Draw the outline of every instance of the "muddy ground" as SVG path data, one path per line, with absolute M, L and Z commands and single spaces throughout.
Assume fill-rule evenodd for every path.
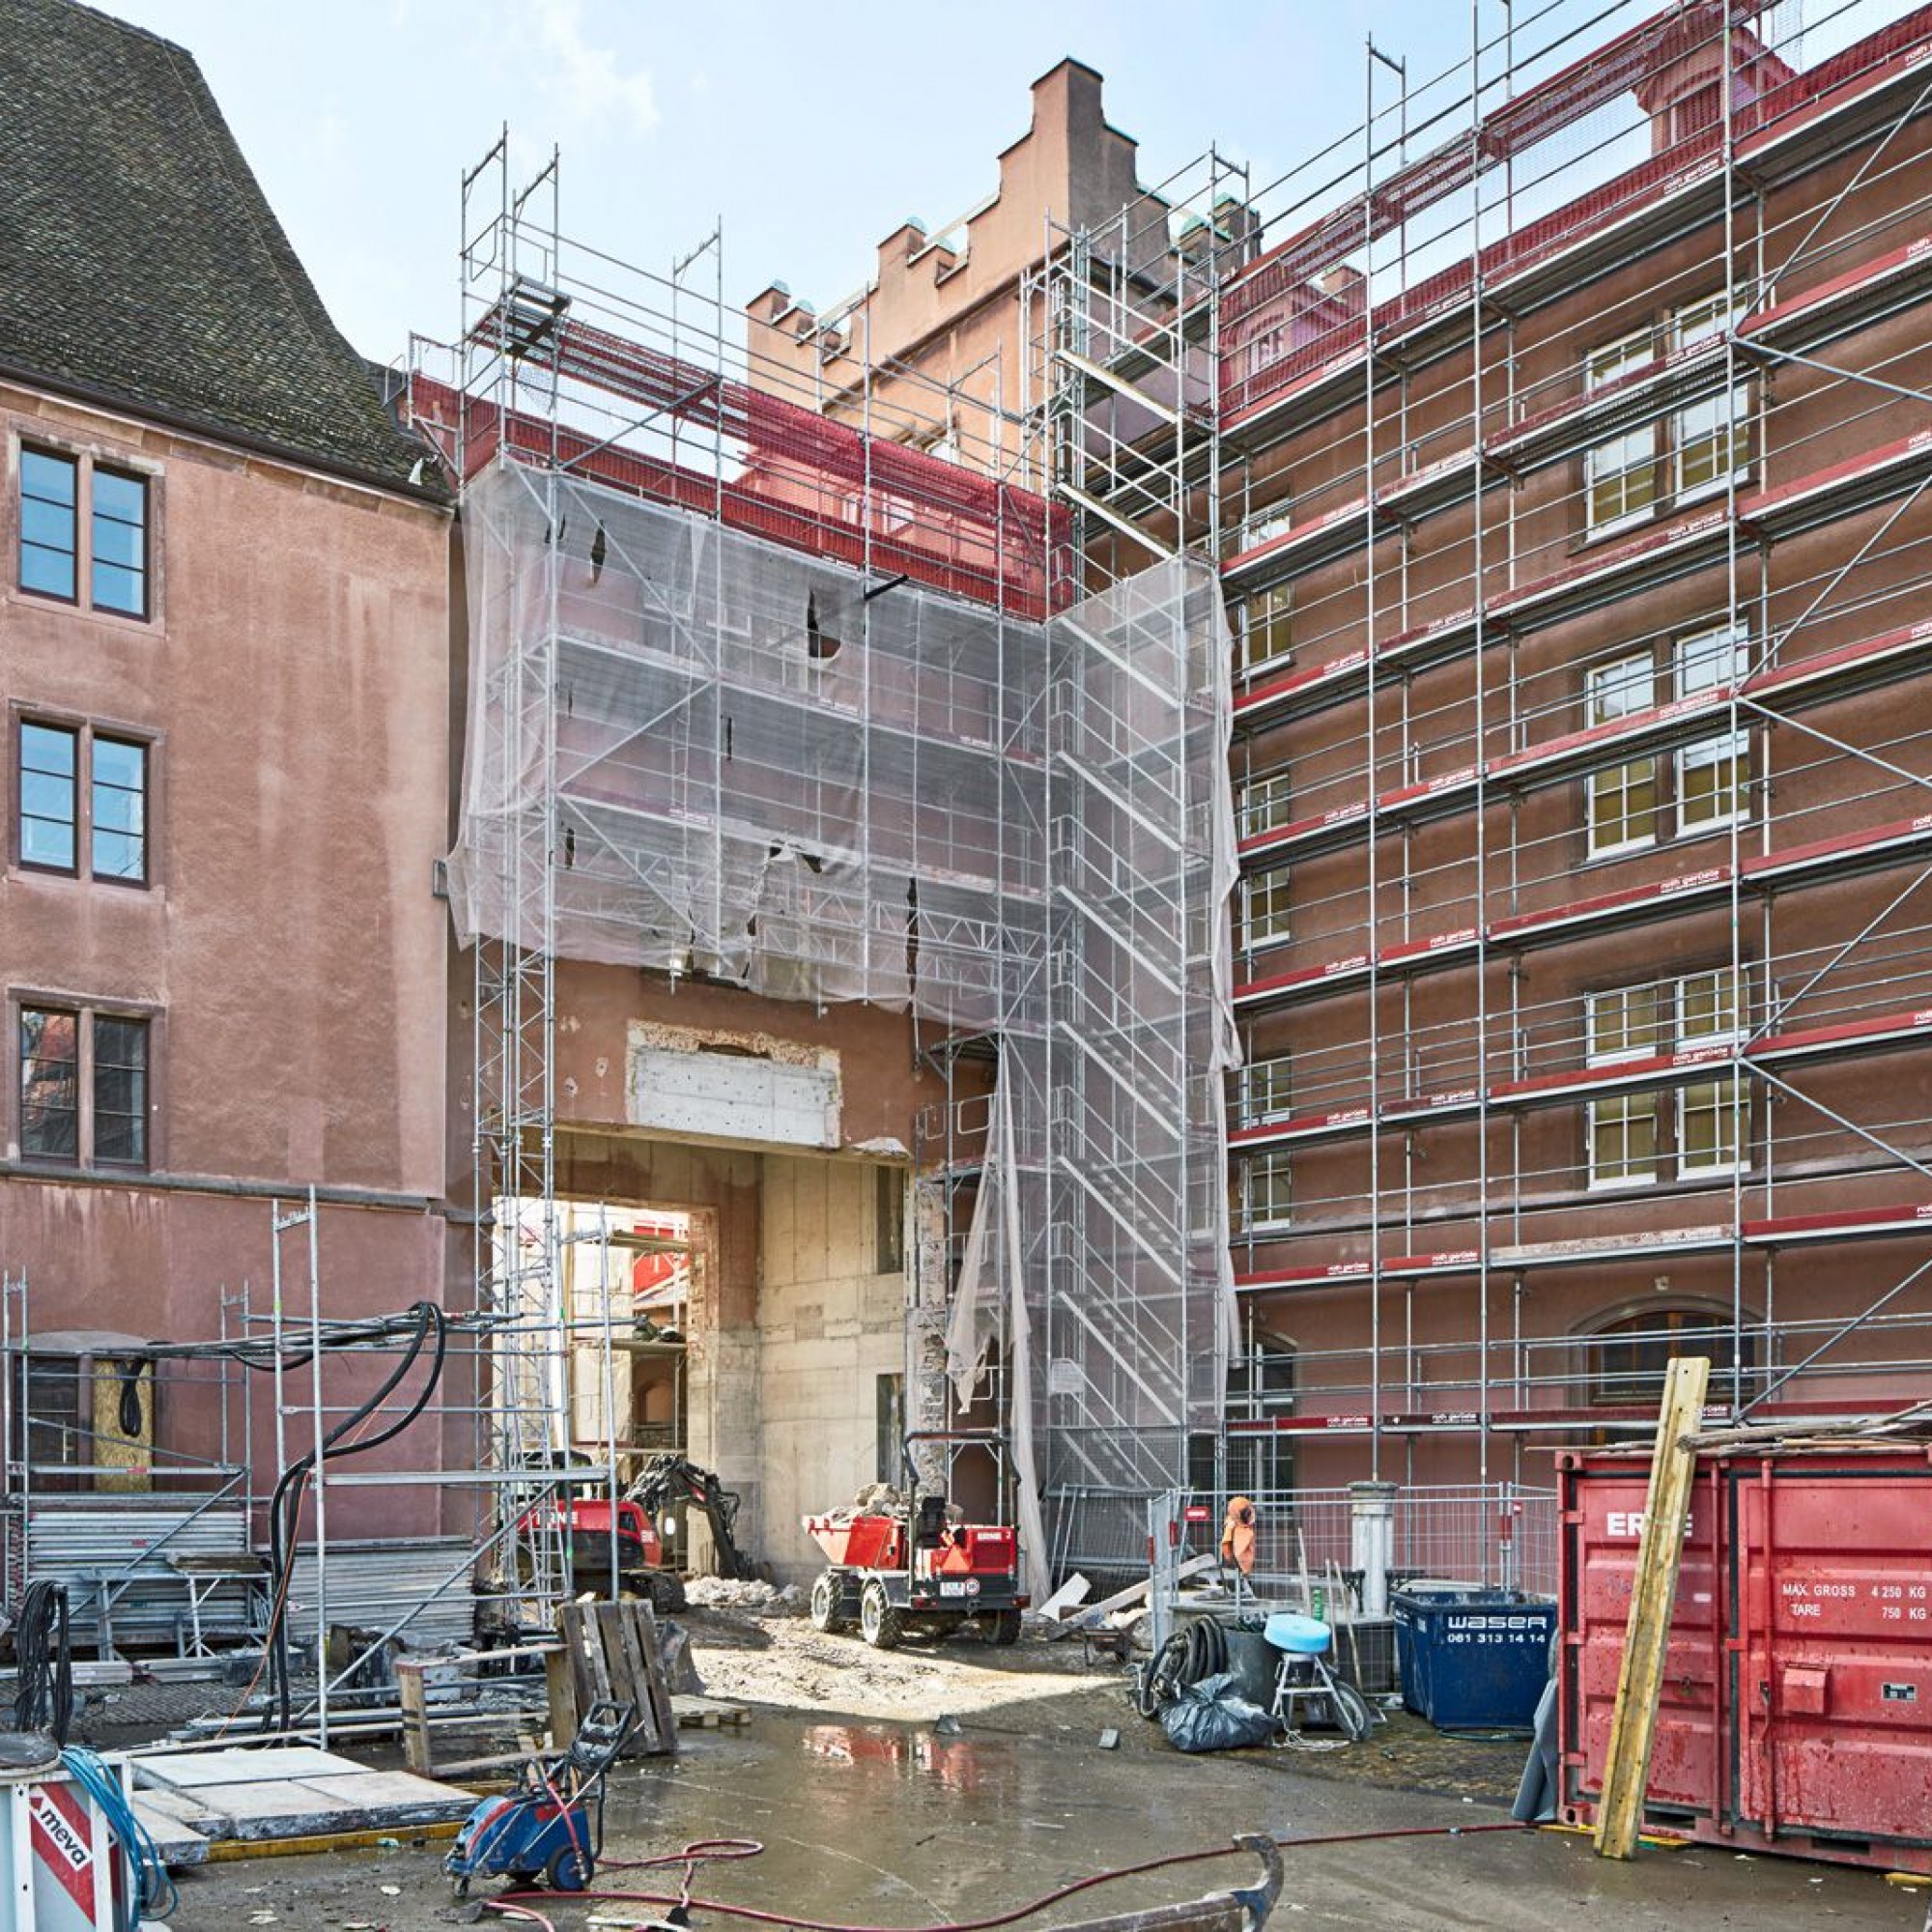
M 704 1901 L 735 1903 L 788 1923 L 906 1927 L 986 1919 L 1104 1871 L 1225 1847 L 1236 1832 L 1335 1840 L 1292 1851 L 1274 1926 L 1534 1929 L 1889 1927 L 1921 1932 L 1926 1900 L 1861 1870 L 1696 1848 L 1605 1863 L 1577 1835 L 1507 1830 L 1507 1804 L 1523 1759 L 1520 1741 L 1444 1740 L 1417 1720 L 1395 1714 L 1366 1745 L 1319 1753 L 1270 1748 L 1185 1758 L 1130 1710 L 1117 1665 L 1083 1663 L 1078 1643 L 990 1648 L 967 1636 L 881 1656 L 850 1637 L 819 1635 L 803 1621 L 709 1611 L 688 1617 L 707 1690 L 753 1707 L 747 1728 L 683 1733 L 677 1758 L 628 1764 L 612 1778 L 600 1888 L 675 1901 L 685 1867 L 642 1864 L 707 1837 L 755 1839 L 758 1855 L 694 1870 L 692 1922 L 701 1928 L 744 1926 Z M 475 1911 L 492 1883 L 459 1906 L 440 1871 L 442 1844 L 213 1864 L 184 1875 L 177 1928 L 336 1928 L 338 1932 L 421 1932 L 462 1922 L 552 1924 L 561 1932 L 648 1923 L 665 1903 L 526 1896 L 518 1905 L 537 1920 Z M 1028 1923 L 1060 1926 L 1252 1882 L 1256 1864 L 1246 1855 L 1207 1857 L 1065 1897 Z

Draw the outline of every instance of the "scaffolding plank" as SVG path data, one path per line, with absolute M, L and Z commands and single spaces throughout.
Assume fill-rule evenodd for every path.
M 1679 1356 L 1668 1363 L 1636 1560 L 1635 1574 L 1597 1815 L 1596 1848 L 1600 1856 L 1627 1861 L 1634 1850 L 1639 1833 L 1696 1458 L 1682 1442 L 1701 1422 L 1712 1364 L 1707 1356 Z

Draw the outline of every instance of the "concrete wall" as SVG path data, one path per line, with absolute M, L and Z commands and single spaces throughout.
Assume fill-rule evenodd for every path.
M 849 1501 L 859 1488 L 876 1479 L 877 1378 L 903 1372 L 904 1273 L 877 1273 L 878 1166 L 868 1163 L 771 1155 L 763 1159 L 762 1275 L 757 1313 L 764 1554 L 781 1580 L 807 1580 L 821 1567 L 815 1547 L 798 1526 L 798 1518 Z

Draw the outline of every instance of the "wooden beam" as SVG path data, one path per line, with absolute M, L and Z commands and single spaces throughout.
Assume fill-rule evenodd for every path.
M 1659 1703 L 1696 1461 L 1695 1450 L 1687 1443 L 1700 1428 L 1712 1363 L 1703 1356 L 1681 1356 L 1668 1363 L 1642 1524 L 1602 1789 L 1596 1819 L 1596 1850 L 1600 1856 L 1627 1860 L 1633 1855 L 1640 1830 Z

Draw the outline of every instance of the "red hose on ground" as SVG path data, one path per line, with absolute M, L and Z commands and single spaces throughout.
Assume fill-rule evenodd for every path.
M 571 1902 L 606 1902 L 668 1907 L 682 1904 L 764 1925 L 794 1928 L 794 1932 L 991 1932 L 1035 1915 L 1082 1892 L 1103 1885 L 1178 1866 L 1241 1855 L 1239 1846 L 1229 1846 L 1173 1854 L 1079 1879 L 1003 1914 L 970 1921 L 944 1921 L 920 1927 L 886 1927 L 819 1920 L 696 1897 L 603 1890 L 570 1893 Z M 1390 1828 L 1275 1840 L 1284 1852 L 1319 1846 L 1420 1837 L 1458 1836 L 1533 1831 L 1535 1827 L 1513 1822 L 1432 1827 Z M 739 1859 L 752 1856 L 750 1840 L 698 1841 L 683 1853 L 623 1862 L 635 1868 L 700 1861 L 702 1844 L 732 1846 L 732 1850 L 716 1855 Z M 536 1898 L 554 1901 L 556 1893 L 503 1893 L 501 1903 Z

